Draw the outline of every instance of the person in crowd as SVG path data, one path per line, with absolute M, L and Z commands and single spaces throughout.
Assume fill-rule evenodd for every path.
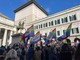
M 74 47 L 76 47 L 78 43 L 76 42 L 79 42 L 79 38 L 75 38 L 74 41 Z
M 79 43 L 76 49 L 74 60 L 80 60 L 80 43 Z
M 69 46 L 70 51 L 72 55 L 72 59 L 74 59 L 74 56 L 76 49 L 74 46 L 71 46 L 71 40 L 70 39 L 66 39 L 67 41 L 67 43 Z
M 60 56 L 60 60 L 72 60 L 72 56 L 71 52 L 69 48 L 69 45 L 67 44 L 63 44 L 61 49 Z
M 25 60 L 26 53 L 25 48 L 22 48 L 21 57 L 22 55 L 21 60 Z
M 36 49 L 34 55 L 34 60 L 41 60 L 41 56 L 42 52 L 40 48 L 41 47 L 36 47 Z
M 66 39 L 68 45 L 71 45 L 71 40 L 70 39 Z
M 5 60 L 19 60 L 19 58 L 18 58 L 16 50 L 12 49 L 7 53 L 7 54 L 5 58 Z
M 5 56 L 5 54 L 3 54 L 7 51 L 6 50 L 4 46 L 1 46 L 0 51 L 0 60 L 4 60 Z
M 7 46 L 7 50 L 6 48 L 7 54 L 10 49 L 10 46 Z
M 21 60 L 22 60 L 22 53 L 21 55 L 22 50 L 23 49 L 19 48 L 15 51 L 17 51 L 17 55 L 20 59 Z
M 49 60 L 58 60 L 58 58 L 54 51 L 54 47 L 52 47 L 50 51 L 49 58 Z
M 34 60 L 34 46 L 31 44 L 27 53 L 27 59 L 25 60 Z
M 46 45 L 42 50 L 42 60 L 49 60 L 49 56 L 50 50 L 50 46 Z

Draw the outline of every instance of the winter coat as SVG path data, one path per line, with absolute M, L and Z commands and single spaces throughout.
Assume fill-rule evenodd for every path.
M 60 60 L 72 60 L 72 56 L 71 52 L 70 52 L 64 51 L 66 52 L 61 52 L 60 55 Z
M 18 55 L 17 57 L 17 52 L 13 49 L 11 49 L 7 54 L 5 60 L 19 60 Z
M 53 53 L 50 53 L 49 56 L 49 60 L 58 60 L 57 56 Z
M 34 60 L 41 60 L 41 53 L 42 53 L 40 49 L 39 51 L 35 51 L 34 56 Z
M 33 60 L 34 58 L 34 48 L 29 48 L 28 52 L 27 53 L 27 60 Z

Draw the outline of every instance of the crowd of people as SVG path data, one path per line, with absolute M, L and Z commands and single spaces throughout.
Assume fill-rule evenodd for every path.
M 0 60 L 80 60 L 80 39 L 78 38 L 77 38 L 73 41 L 76 42 L 78 41 L 78 43 L 75 43 L 72 47 L 71 43 L 69 39 L 66 39 L 67 43 L 62 43 L 64 42 L 60 43 L 56 43 L 52 45 L 47 45 L 47 43 L 44 47 L 43 45 L 37 46 L 36 47 L 33 45 L 32 44 L 28 47 L 24 47 L 20 44 L 14 44 L 11 48 L 9 45 L 6 49 L 4 46 L 1 46 L 0 51 Z

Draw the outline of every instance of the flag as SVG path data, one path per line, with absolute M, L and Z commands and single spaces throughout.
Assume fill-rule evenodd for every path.
M 28 41 L 30 37 L 29 36 L 29 29 L 27 29 L 27 31 L 22 35 L 21 40 L 22 41 L 20 41 L 22 45 L 26 46 Z
M 45 44 L 49 44 L 50 42 L 50 40 L 48 38 L 46 32 L 44 36 L 42 36 L 45 41 Z
M 32 25 L 32 26 L 27 29 L 27 30 L 23 35 L 24 39 L 22 39 L 24 43 L 25 47 L 26 46 L 28 41 L 30 38 L 31 37 L 35 36 L 34 35 L 34 25 Z
M 32 44 L 34 44 L 41 40 L 41 35 L 39 30 L 34 37 L 32 39 Z
M 68 27 L 66 31 L 66 34 L 65 34 L 61 36 L 56 40 L 60 41 L 63 40 L 70 36 L 70 34 L 72 23 L 68 26 Z
M 24 34 L 24 38 L 29 37 L 30 33 L 29 32 L 29 27 L 26 32 Z
M 66 35 L 67 37 L 71 35 L 70 34 L 72 23 L 71 23 L 67 29 L 66 31 Z
M 54 38 L 56 39 L 56 27 L 54 30 L 51 30 L 53 31 L 49 33 L 48 38 L 50 41 Z
M 31 37 L 35 36 L 34 35 L 34 25 L 32 25 L 29 29 L 30 38 Z
M 47 37 L 45 38 L 44 39 L 46 44 L 49 44 L 50 42 L 50 41 Z
M 58 38 L 57 40 L 60 41 L 65 39 L 69 36 L 65 36 L 67 35 L 65 34 L 59 37 Z
M 21 37 L 20 43 L 23 45 L 24 45 L 24 33 Z
M 56 28 L 52 31 L 53 35 L 53 39 L 54 37 L 56 40 Z
M 21 37 L 20 43 L 21 42 L 24 40 L 24 33 Z

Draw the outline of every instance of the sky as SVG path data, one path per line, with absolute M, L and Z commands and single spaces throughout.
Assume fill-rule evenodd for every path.
M 39 4 L 40 5 L 47 11 L 49 15 L 52 15 L 53 14 L 67 9 L 80 5 L 80 0 L 36 0 Z M 14 10 L 21 6 L 31 0 L 0 0 L 0 13 L 1 13 L 9 17 L 10 19 L 15 20 L 15 15 Z

